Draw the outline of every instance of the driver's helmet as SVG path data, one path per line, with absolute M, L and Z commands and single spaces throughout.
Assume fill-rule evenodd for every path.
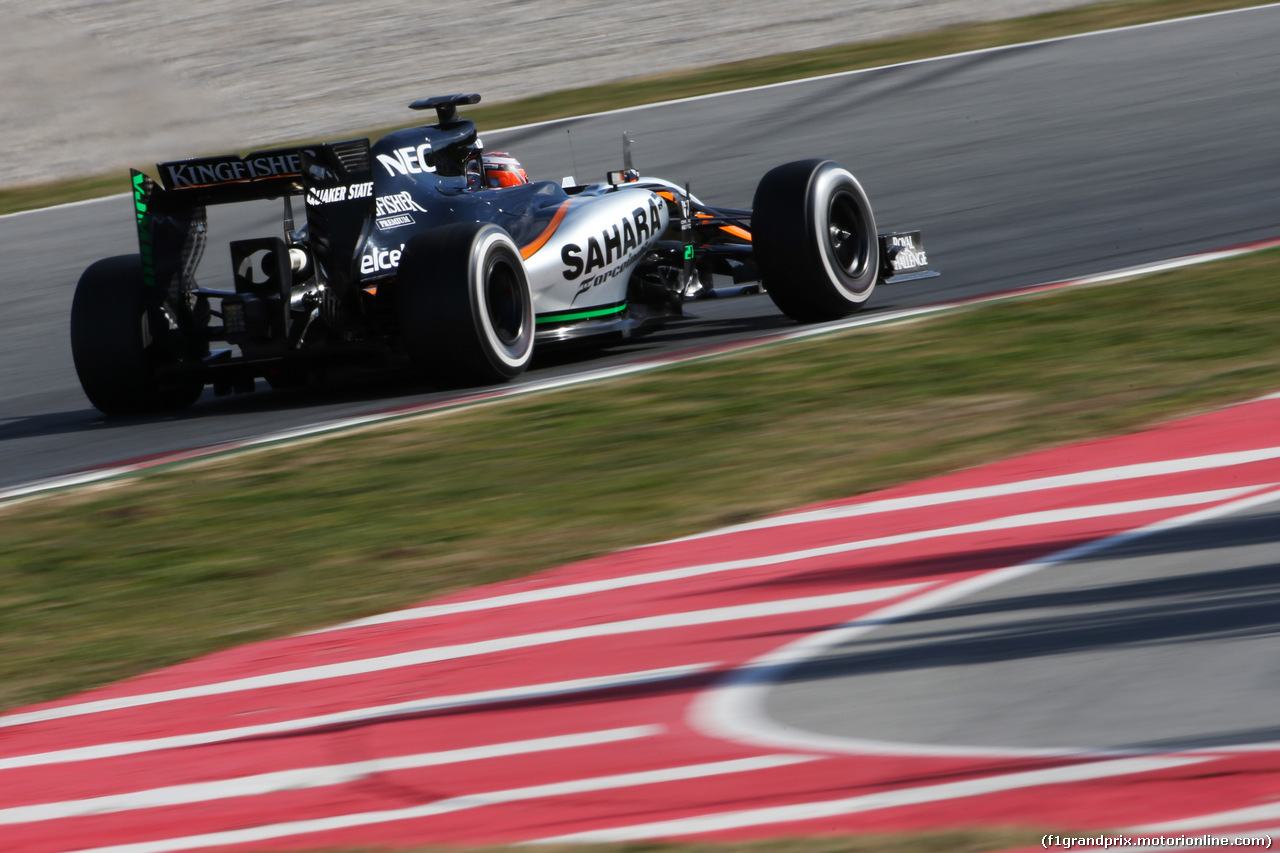
M 504 152 L 486 152 L 483 156 L 483 166 L 484 186 L 490 188 L 509 187 L 529 183 L 525 169 L 511 154 Z

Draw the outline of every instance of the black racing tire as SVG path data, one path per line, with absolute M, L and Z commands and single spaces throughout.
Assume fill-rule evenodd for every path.
M 840 319 L 864 307 L 875 288 L 880 264 L 876 227 L 870 203 L 856 178 L 845 168 L 830 160 L 807 160 L 784 164 L 768 172 L 759 183 L 753 200 L 752 223 L 754 255 L 763 285 L 781 312 L 800 322 L 819 322 Z
M 535 328 L 532 293 L 520 251 L 506 231 L 496 225 L 470 222 L 449 225 L 417 235 L 407 243 L 398 270 L 394 296 L 402 341 L 417 373 L 437 385 L 452 387 L 506 382 L 524 371 L 532 358 Z
M 199 378 L 185 377 L 164 381 L 157 377 L 156 368 L 177 361 L 162 342 L 153 339 L 148 323 L 142 265 L 139 255 L 126 255 L 103 259 L 91 264 L 80 277 L 73 299 L 70 326 L 73 362 L 82 387 L 91 403 L 107 416 L 122 416 L 179 411 L 192 405 L 201 394 L 204 384 Z

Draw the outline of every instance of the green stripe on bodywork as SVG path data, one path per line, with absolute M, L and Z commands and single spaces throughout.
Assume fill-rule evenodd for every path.
M 619 305 L 605 308 L 588 310 L 579 312 L 543 315 L 536 318 L 536 323 L 541 324 L 557 322 L 564 322 L 595 318 L 620 313 L 626 310 L 626 302 Z
M 154 250 L 148 210 L 149 193 L 145 175 L 134 170 L 131 178 L 134 200 L 137 230 L 144 285 L 148 287 L 155 287 Z

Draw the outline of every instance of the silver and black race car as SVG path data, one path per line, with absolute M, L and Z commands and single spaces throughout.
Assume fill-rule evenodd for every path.
M 680 316 L 685 300 L 762 286 L 782 311 L 801 323 L 838 319 L 864 306 L 877 283 L 931 276 L 919 232 L 877 235 L 870 203 L 854 175 L 833 161 L 809 160 L 779 165 L 760 180 L 751 211 L 708 206 L 674 182 L 639 177 L 625 148 L 623 166 L 604 183 L 573 186 L 534 181 L 491 189 L 475 124 L 458 116 L 458 107 L 480 102 L 473 94 L 426 98 L 409 106 L 436 112 L 437 123 L 393 132 L 372 143 L 365 139 L 157 164 L 161 183 L 135 170 L 131 177 L 140 252 L 98 261 L 83 272 L 72 305 L 71 342 L 77 374 L 92 405 L 110 415 L 176 410 L 192 405 L 208 383 L 220 394 L 251 391 L 260 377 L 276 388 L 301 384 L 333 364 L 410 365 L 425 381 L 445 386 L 502 382 L 524 372 L 536 347 L 581 339 L 602 341 L 641 334 Z M 203 288 L 195 279 L 208 234 L 208 205 L 284 198 L 283 235 L 231 241 L 233 288 Z M 294 222 L 293 198 L 305 205 L 305 225 Z

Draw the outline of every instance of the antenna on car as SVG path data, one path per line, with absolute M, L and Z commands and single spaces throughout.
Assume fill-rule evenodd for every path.
M 571 156 L 571 163 L 574 177 L 578 172 L 576 164 L 576 157 L 572 143 L 571 130 L 566 127 L 566 133 L 568 140 L 568 144 Z
M 409 107 L 415 110 L 435 109 L 437 113 L 438 124 L 445 125 L 458 121 L 459 117 L 457 107 L 461 105 L 471 105 L 479 103 L 481 99 L 480 94 L 457 94 L 429 97 L 412 102 Z
M 634 140 L 631 136 L 629 131 L 624 131 L 623 136 L 623 165 L 625 170 L 630 171 L 634 171 L 631 149 Z

